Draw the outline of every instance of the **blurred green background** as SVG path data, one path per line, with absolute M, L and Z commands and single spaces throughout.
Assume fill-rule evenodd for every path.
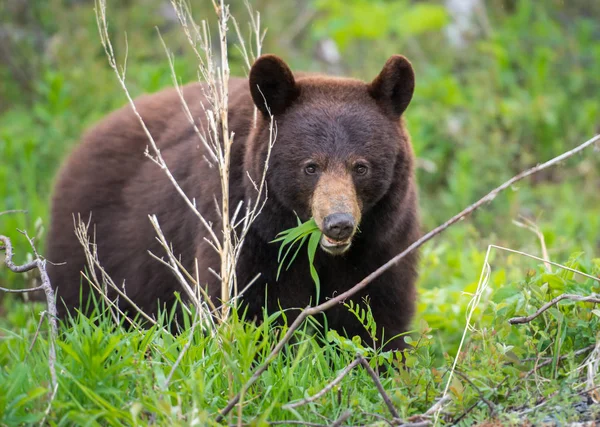
M 503 1 L 259 0 L 251 2 L 268 31 L 263 50 L 283 57 L 296 70 L 312 70 L 372 79 L 390 55 L 401 52 L 414 63 L 418 86 L 406 116 L 418 161 L 418 173 L 424 230 L 432 228 L 524 168 L 546 160 L 585 141 L 600 130 L 600 3 L 591 1 Z M 23 261 L 29 249 L 18 228 L 37 235 L 42 254 L 52 184 L 59 165 L 84 130 L 127 100 L 108 64 L 97 34 L 93 0 L 3 0 L 0 4 L 0 210 L 25 209 L 27 214 L 0 215 L 0 232 L 14 239 L 17 262 Z M 511 223 L 521 215 L 531 218 L 543 232 L 551 260 L 564 262 L 571 253 L 582 252 L 581 263 L 590 263 L 600 250 L 600 157 L 597 150 L 590 150 L 569 161 L 519 184 L 424 248 L 421 271 L 421 310 L 436 327 L 436 320 L 448 322 L 447 312 L 458 314 L 464 310 L 462 291 L 476 284 L 487 245 L 493 243 L 540 255 L 540 245 L 536 235 Z M 127 85 L 134 96 L 172 85 L 167 59 L 159 38 L 159 31 L 175 56 L 176 72 L 183 83 L 197 78 L 195 60 L 168 1 L 162 0 L 108 0 L 109 30 L 119 57 L 123 59 L 126 39 L 128 43 Z M 496 285 L 523 277 L 533 261 L 502 254 L 492 277 Z M 191 6 L 196 20 L 208 19 L 213 30 L 217 29 L 210 1 L 194 1 Z M 246 73 L 233 30 L 229 37 L 232 74 Z M 248 14 L 242 1 L 231 1 L 231 10 L 246 35 Z M 24 287 L 23 278 L 0 269 L 0 286 Z M 455 333 L 462 329 L 463 316 L 456 316 Z

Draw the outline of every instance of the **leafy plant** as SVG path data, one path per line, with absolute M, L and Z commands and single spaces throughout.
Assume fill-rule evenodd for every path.
M 303 223 L 297 218 L 298 225 L 296 227 L 280 232 L 277 238 L 272 241 L 272 243 L 282 242 L 278 254 L 278 262 L 277 281 L 285 264 L 285 269 L 288 270 L 296 258 L 301 248 L 308 238 L 307 252 L 311 277 L 315 283 L 316 291 L 316 301 L 320 301 L 320 282 L 318 274 L 314 265 L 315 256 L 322 234 L 313 218 Z M 291 252 L 295 245 L 296 247 L 295 252 Z M 286 266 L 288 257 L 290 258 Z M 284 251 L 287 245 L 287 250 Z

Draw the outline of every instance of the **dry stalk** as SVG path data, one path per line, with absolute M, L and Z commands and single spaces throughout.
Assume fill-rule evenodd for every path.
M 185 100 L 174 69 L 173 59 L 163 41 L 171 69 L 174 84 L 182 104 L 184 113 L 208 154 L 209 166 L 216 162 L 221 184 L 221 201 L 216 205 L 221 222 L 222 239 L 197 209 L 195 200 L 190 200 L 178 184 L 169 170 L 155 141 L 138 111 L 125 83 L 126 73 L 126 63 L 119 69 L 107 29 L 106 10 L 106 0 L 96 0 L 96 17 L 101 40 L 110 65 L 114 71 L 134 113 L 141 124 L 150 144 L 145 154 L 165 172 L 172 184 L 209 233 L 207 241 L 218 253 L 221 261 L 219 273 L 214 272 L 221 282 L 221 312 L 218 321 L 227 319 L 231 306 L 237 302 L 238 288 L 235 267 L 247 233 L 252 223 L 261 211 L 267 198 L 266 179 L 267 164 L 260 182 L 254 185 L 257 192 L 255 201 L 247 200 L 245 215 L 237 222 L 237 215 L 241 208 L 241 204 L 232 209 L 229 198 L 231 148 L 234 141 L 234 133 L 230 132 L 228 120 L 229 80 L 230 72 L 228 64 L 227 37 L 228 23 L 230 18 L 229 7 L 221 0 L 213 0 L 213 5 L 218 18 L 220 57 L 220 66 L 216 66 L 207 21 L 202 21 L 200 26 L 195 24 L 185 0 L 170 0 L 185 35 L 197 58 L 199 77 L 205 84 L 202 89 L 208 105 L 200 104 L 206 116 L 206 126 L 195 118 Z M 204 305 L 195 292 L 190 292 L 190 287 L 183 277 L 192 277 L 168 250 L 167 240 L 158 236 L 170 260 L 168 264 L 197 308 Z M 260 14 L 254 15 L 247 3 L 255 40 L 255 50 L 260 54 L 264 33 L 260 33 Z M 271 116 L 271 136 L 267 158 L 276 138 L 275 124 Z M 250 58 L 244 44 L 245 60 L 250 65 Z M 249 50 L 254 60 L 253 51 Z M 194 287 L 202 287 L 196 283 Z
M 548 272 L 552 272 L 551 265 L 548 260 L 550 260 L 545 241 L 544 235 L 536 224 L 531 220 L 525 217 L 521 216 L 523 222 L 519 221 L 513 220 L 513 223 L 519 227 L 527 229 L 535 233 L 539 240 L 545 265 Z
M 48 363 L 51 377 L 52 390 L 54 390 L 53 397 L 58 386 L 57 376 L 55 367 L 56 357 L 55 342 L 58 336 L 57 312 L 55 294 L 46 270 L 46 261 L 38 254 L 33 242 L 26 232 L 20 231 L 27 239 L 31 247 L 35 257 L 33 261 L 20 265 L 15 264 L 12 260 L 13 254 L 12 243 L 8 237 L 0 235 L 1 248 L 5 253 L 5 258 L 4 262 L 8 269 L 15 273 L 24 273 L 37 268 L 40 273 L 41 285 L 33 288 L 23 289 L 9 289 L 0 287 L 0 291 L 12 293 L 22 293 L 43 290 L 45 294 L 47 307 L 47 313 L 46 317 L 48 321 L 50 333 L 49 340 Z
M 148 216 L 151 223 L 154 228 L 157 235 L 157 239 L 167 254 L 168 263 L 154 254 L 150 253 L 151 256 L 163 264 L 171 270 L 196 308 L 196 313 L 199 317 L 198 321 L 202 326 L 202 330 L 215 331 L 215 326 L 209 305 L 212 304 L 210 297 L 206 293 L 205 289 L 194 279 L 189 274 L 185 268 L 181 264 L 173 252 L 173 248 L 168 243 L 164 235 L 155 215 Z M 188 275 L 188 279 L 184 278 L 183 271 Z M 193 288 L 188 282 L 188 280 L 192 282 Z M 214 305 L 211 306 L 214 310 Z
M 188 197 L 178 184 L 167 166 L 157 145 L 152 135 L 147 127 L 136 106 L 125 83 L 126 75 L 126 61 L 122 70 L 119 70 L 110 38 L 108 32 L 108 26 L 106 18 L 106 0 L 96 0 L 96 17 L 101 41 L 109 62 L 110 67 L 113 69 L 122 88 L 134 113 L 138 119 L 147 137 L 153 152 L 153 156 L 148 153 L 149 158 L 155 162 L 164 171 L 176 190 L 181 196 L 192 211 L 204 226 L 208 232 L 215 245 L 220 248 L 220 241 L 212 228 L 212 224 L 205 219 L 196 208 L 196 204 Z
M 463 219 L 487 203 L 491 202 L 497 195 L 519 181 L 534 174 L 557 164 L 577 154 L 596 143 L 600 138 L 599 134 L 576 147 L 544 163 L 535 166 L 516 175 L 490 192 L 482 198 L 442 224 L 421 237 L 402 252 L 391 259 L 348 290 L 314 307 L 307 306 L 295 320 L 261 366 L 258 367 L 250 378 L 242 387 L 241 392 L 245 393 L 248 389 L 263 373 L 306 318 L 323 312 L 343 302 L 365 287 L 382 274 L 409 254 L 454 224 Z M 220 422 L 239 401 L 239 392 L 226 406 L 215 419 Z M 442 398 L 446 397 L 448 386 L 447 386 Z M 464 342 L 464 335 L 460 343 Z M 436 412 L 436 421 L 439 413 Z
M 153 325 L 157 325 L 156 320 L 151 317 L 146 313 L 132 300 L 127 295 L 124 283 L 121 287 L 116 284 L 102 266 L 98 257 L 96 244 L 91 239 L 89 232 L 90 223 L 84 223 L 80 217 L 76 220 L 74 219 L 76 237 L 82 246 L 86 259 L 86 263 L 89 267 L 88 275 L 84 276 L 91 286 L 95 289 L 108 305 L 111 310 L 116 309 L 135 329 L 139 330 L 140 326 L 138 325 L 122 311 L 119 309 L 117 301 L 113 300 L 109 297 L 109 290 L 115 291 L 118 299 L 122 298 L 129 305 L 139 313 L 141 317 Z M 163 327 L 163 331 L 168 332 Z M 99 278 L 97 272 L 99 272 Z

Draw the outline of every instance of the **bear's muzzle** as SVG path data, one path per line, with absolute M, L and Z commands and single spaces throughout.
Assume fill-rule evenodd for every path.
M 352 176 L 344 171 L 338 170 L 324 173 L 320 178 L 315 189 L 312 200 L 312 213 L 317 225 L 323 234 L 320 243 L 321 248 L 330 254 L 337 255 L 344 253 L 350 248 L 351 242 L 361 218 L 361 211 Z

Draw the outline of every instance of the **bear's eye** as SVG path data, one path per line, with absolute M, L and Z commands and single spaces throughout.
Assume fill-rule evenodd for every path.
M 316 164 L 310 164 L 306 165 L 304 170 L 307 175 L 313 175 L 317 173 L 318 167 Z
M 367 165 L 360 163 L 362 164 L 357 164 L 354 166 L 354 170 L 357 175 L 365 175 L 368 171 L 368 167 Z

